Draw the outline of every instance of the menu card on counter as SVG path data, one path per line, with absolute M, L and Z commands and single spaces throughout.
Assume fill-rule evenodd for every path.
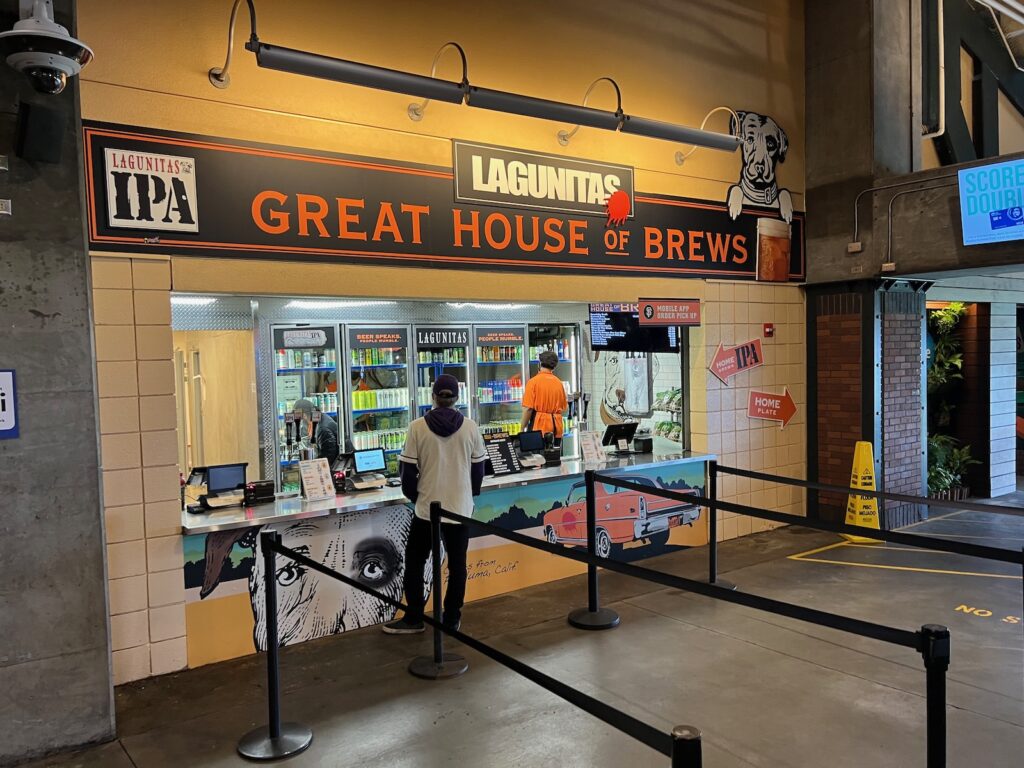
M 506 432 L 484 435 L 485 448 L 492 470 L 492 474 L 496 476 L 522 472 L 522 468 L 517 454 Z
M 334 498 L 336 492 L 330 470 L 330 465 L 326 458 L 304 460 L 299 462 L 304 496 L 307 501 L 316 501 Z
M 602 436 L 600 432 L 594 431 L 580 431 L 580 442 L 584 464 L 601 463 L 607 459 L 602 443 Z

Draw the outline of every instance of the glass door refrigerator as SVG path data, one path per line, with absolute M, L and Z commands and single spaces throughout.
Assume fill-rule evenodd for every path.
M 349 386 L 349 433 L 355 450 L 378 448 L 384 449 L 388 475 L 396 475 L 398 470 L 398 456 L 405 442 L 412 415 L 413 401 L 412 391 L 413 377 L 410 373 L 410 330 L 408 326 L 347 326 L 347 382 Z
M 432 326 L 414 326 L 417 394 L 416 399 L 416 416 L 423 416 L 432 406 L 432 385 L 441 374 L 452 374 L 459 382 L 459 395 L 457 407 L 465 416 L 470 416 L 470 326 L 430 325 Z
M 526 367 L 526 328 L 522 325 L 490 325 L 486 326 L 473 326 L 475 367 L 474 380 L 476 387 L 475 407 L 478 423 L 483 433 L 504 432 L 519 434 L 522 415 L 522 399 L 524 391 Z
M 569 407 L 563 418 L 563 456 L 572 458 L 578 456 L 578 441 L 577 428 L 579 403 L 576 401 L 582 389 L 580 380 L 581 368 L 578 363 L 581 346 L 581 338 L 578 324 L 530 324 L 528 328 L 529 332 L 529 377 L 535 376 L 540 370 L 539 354 L 547 349 L 556 353 L 559 361 L 553 374 L 563 382 Z
M 283 491 L 296 491 L 302 489 L 298 465 L 301 443 L 294 427 L 294 405 L 297 400 L 304 399 L 311 401 L 315 409 L 339 422 L 338 336 L 336 326 L 289 325 L 272 327 L 277 435 L 275 446 L 275 458 L 277 487 Z

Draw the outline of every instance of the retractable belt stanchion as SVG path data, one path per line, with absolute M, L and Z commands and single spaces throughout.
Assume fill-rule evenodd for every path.
M 588 607 L 573 610 L 568 617 L 568 623 L 574 627 L 586 630 L 600 630 L 612 628 L 620 623 L 620 616 L 614 610 L 599 607 L 599 596 L 597 567 L 591 563 L 587 565 L 588 587 Z M 591 557 L 597 556 L 596 547 L 597 530 L 596 521 L 596 501 L 594 471 L 589 469 L 585 473 L 586 497 L 587 551 Z
M 947 745 L 946 740 L 946 673 L 949 667 L 951 651 L 950 633 L 945 626 L 929 624 L 922 626 L 920 634 L 921 640 L 920 650 L 926 669 L 926 714 L 927 768 L 946 768 Z
M 280 533 L 264 533 L 260 536 L 264 568 L 267 632 L 267 689 L 269 712 L 268 725 L 259 727 L 243 736 L 237 746 L 238 753 L 248 759 L 262 761 L 281 760 L 298 754 L 306 750 L 314 737 L 309 727 L 298 723 L 282 723 L 280 714 L 279 643 L 277 616 L 276 573 L 276 554 L 275 545 L 281 545 Z
M 443 634 L 439 626 L 443 619 L 441 561 L 441 540 L 440 503 L 434 501 L 430 507 L 431 542 L 433 583 L 431 589 L 433 608 L 433 618 L 435 622 L 433 633 L 433 655 L 416 657 L 411 661 L 408 669 L 412 675 L 426 679 L 440 679 L 456 677 L 468 671 L 468 662 L 458 654 L 443 652 Z
M 708 495 L 711 503 L 708 508 L 709 512 L 709 527 L 708 558 L 709 574 L 707 583 L 727 589 L 736 589 L 736 585 L 732 582 L 718 578 L 717 571 L 718 567 L 717 536 L 718 528 L 717 523 L 718 517 L 717 512 L 718 490 L 718 470 L 717 461 L 712 460 L 708 462 Z
M 671 768 L 702 768 L 702 753 L 701 734 L 700 730 L 692 726 L 683 726 L 674 727 L 671 733 L 672 741 Z

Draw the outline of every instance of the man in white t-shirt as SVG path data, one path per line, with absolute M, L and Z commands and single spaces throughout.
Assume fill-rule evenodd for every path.
M 404 579 L 406 606 L 421 609 L 425 606 L 424 589 L 424 568 L 431 549 L 430 504 L 436 501 L 447 511 L 467 517 L 472 517 L 475 496 L 479 495 L 483 478 L 486 455 L 483 441 L 476 423 L 453 407 L 458 399 L 459 381 L 453 376 L 443 373 L 434 383 L 432 389 L 434 408 L 410 425 L 407 441 L 400 455 L 399 469 L 404 494 L 415 504 L 415 513 L 405 554 Z M 467 580 L 468 529 L 460 523 L 442 519 L 441 530 L 448 561 L 448 587 L 445 595 L 442 620 L 446 626 L 456 629 L 460 627 Z M 390 634 L 407 634 L 423 632 L 425 623 L 407 614 L 402 618 L 383 625 L 384 632 Z

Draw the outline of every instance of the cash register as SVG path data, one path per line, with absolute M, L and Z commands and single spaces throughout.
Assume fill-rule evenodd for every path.
M 355 490 L 370 490 L 382 488 L 386 483 L 386 478 L 383 473 L 386 469 L 386 463 L 383 449 L 376 449 L 358 450 L 353 452 L 353 462 L 354 472 L 350 479 L 351 487 Z
M 518 452 L 521 465 L 531 469 L 539 468 L 545 464 L 544 450 L 545 446 L 544 437 L 542 431 L 523 431 L 518 434 Z
M 602 445 L 613 449 L 611 453 L 615 456 L 629 456 L 633 455 L 634 451 L 630 450 L 629 445 L 637 431 L 639 424 L 636 422 L 625 422 L 627 423 L 612 424 L 608 425 L 602 439 Z

